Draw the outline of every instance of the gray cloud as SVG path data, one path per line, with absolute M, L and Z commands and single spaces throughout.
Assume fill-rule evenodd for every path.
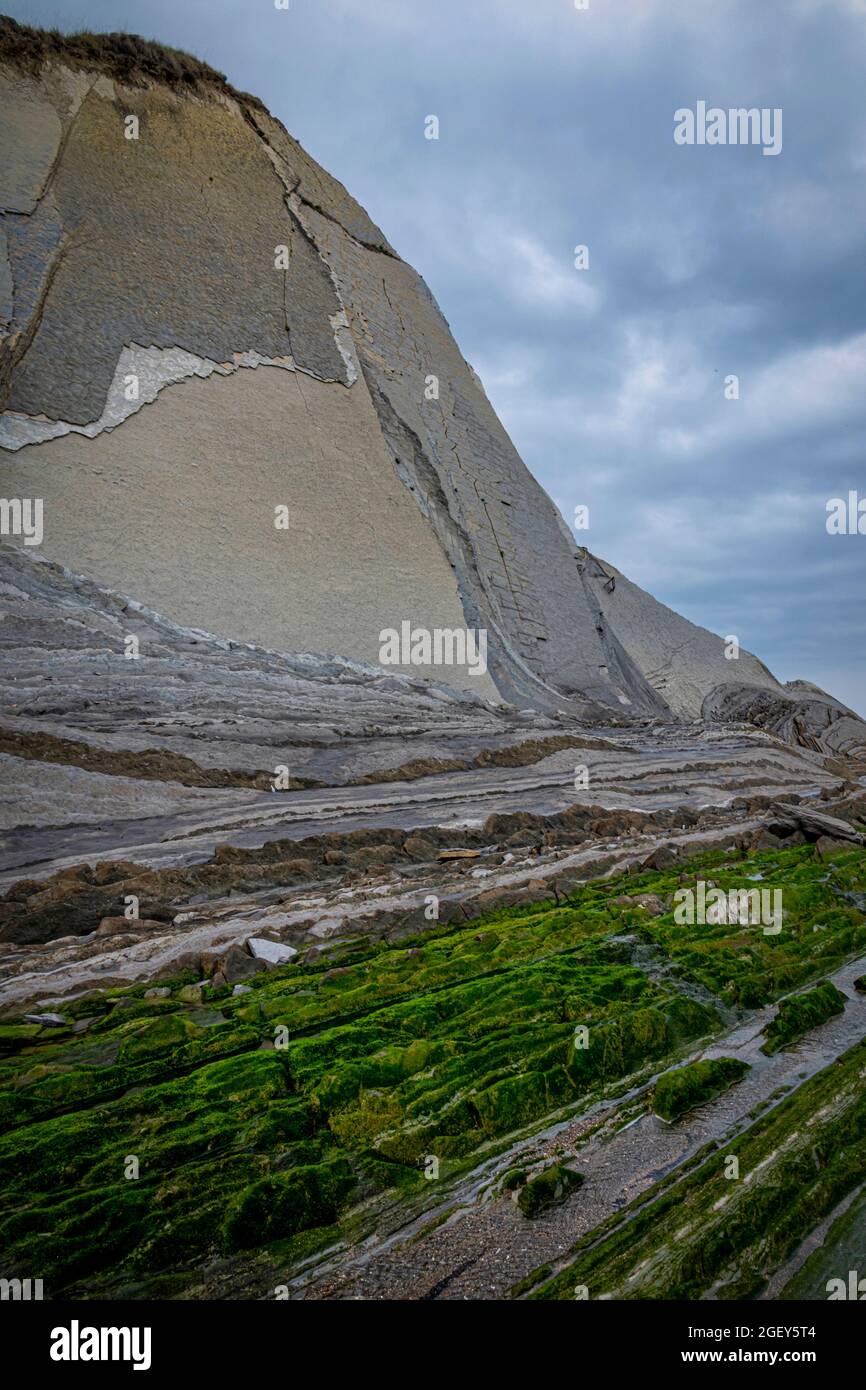
M 783 678 L 806 676 L 866 712 L 866 537 L 827 535 L 825 501 L 853 489 L 866 496 L 866 116 L 861 99 L 866 36 L 866 0 L 719 0 L 591 0 L 586 12 L 567 0 L 364 0 L 292 0 L 286 13 L 267 0 L 142 0 L 124 10 L 113 0 L 9 4 L 17 19 L 69 28 L 127 28 L 196 52 L 263 99 L 307 148 L 359 198 L 399 250 L 424 275 L 528 465 L 569 518 L 580 502 L 591 506 L 590 545 L 672 606 L 723 634 L 735 633 Z M 701 100 L 722 107 L 781 107 L 784 139 L 780 156 L 766 159 L 756 147 L 679 147 L 673 141 L 673 112 Z M 590 270 L 575 271 L 572 252 L 579 242 L 590 246 Z M 722 383 L 731 372 L 740 378 L 740 400 L 726 401 Z M 440 118 L 440 140 L 422 138 L 427 114 Z

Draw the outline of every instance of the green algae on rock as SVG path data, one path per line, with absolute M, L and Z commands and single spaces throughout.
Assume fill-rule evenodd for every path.
M 742 1060 L 725 1057 L 694 1062 L 672 1071 L 663 1073 L 655 1085 L 653 1099 L 653 1109 L 655 1114 L 669 1123 L 718 1095 L 743 1077 L 749 1069 L 749 1065 Z
M 528 1171 L 524 1168 L 518 1166 L 507 1171 L 499 1182 L 500 1190 L 504 1192 L 515 1192 L 527 1181 L 528 1175 Z
M 770 1054 L 796 1041 L 809 1031 L 844 1011 L 847 997 L 828 980 L 805 992 L 782 1000 L 777 1013 L 764 1030 L 766 1039 L 763 1052 Z
M 674 928 L 670 912 L 651 919 L 628 905 L 649 892 L 668 900 L 680 870 L 646 871 L 627 881 L 590 881 L 562 901 L 546 900 L 432 926 L 414 938 L 355 942 L 338 967 L 316 957 L 257 974 L 240 997 L 203 983 L 191 1001 L 188 974 L 163 985 L 168 995 L 148 999 L 148 984 L 98 993 L 63 1004 L 64 1028 L 5 1021 L 0 1059 L 0 1154 L 2 1274 L 11 1276 L 40 1263 L 49 1297 L 178 1294 L 196 1285 L 217 1260 L 228 1290 L 262 1289 L 336 1241 L 354 1243 L 376 1228 L 377 1212 L 394 1221 L 440 1212 L 456 1185 L 492 1157 L 505 1155 L 506 1184 L 520 1186 L 532 1165 L 507 1156 L 527 1135 L 668 1070 L 719 1030 L 725 978 L 735 979 L 744 954 L 763 998 L 817 977 L 860 948 L 864 914 L 848 900 L 866 887 L 866 853 L 858 849 L 832 875 L 804 847 L 760 856 L 764 876 L 784 885 L 789 910 L 782 933 L 769 944 L 743 926 Z M 743 862 L 717 852 L 689 865 L 725 884 L 742 878 Z M 131 1155 L 138 1160 L 138 1178 L 124 1176 Z M 430 1157 L 437 1159 L 438 1180 L 428 1180 Z
M 562 1164 L 554 1164 L 532 1178 L 521 1188 L 517 1200 L 517 1205 L 524 1216 L 531 1218 L 539 1215 L 553 1206 L 565 1201 L 570 1194 L 583 1184 L 585 1178 Z
M 862 1041 L 761 1117 L 740 1136 L 708 1156 L 684 1176 L 673 1175 L 643 1194 L 604 1226 L 575 1244 L 568 1265 L 550 1278 L 540 1269 L 532 1299 L 572 1299 L 576 1289 L 587 1288 L 589 1298 L 740 1299 L 755 1297 L 767 1283 L 768 1271 L 780 1267 L 802 1240 L 849 1193 L 860 1188 L 866 1168 L 866 1096 L 862 1082 L 866 1061 L 866 1041 Z

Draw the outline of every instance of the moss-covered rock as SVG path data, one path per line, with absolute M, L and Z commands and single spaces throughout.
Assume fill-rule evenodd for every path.
M 500 1181 L 500 1190 L 504 1192 L 512 1192 L 525 1185 L 528 1175 L 526 1168 L 516 1167 L 509 1170 L 505 1173 Z
M 411 940 L 357 943 L 340 963 L 310 961 L 257 974 L 247 996 L 186 995 L 178 978 L 167 998 L 145 998 L 149 985 L 111 989 L 63 1006 L 71 1026 L 54 1030 L 7 1018 L 0 1042 L 0 1274 L 38 1267 L 56 1296 L 170 1285 L 174 1294 L 214 1260 L 277 1261 L 283 1272 L 322 1240 L 353 1239 L 383 1202 L 393 1220 L 398 1203 L 426 1199 L 425 1164 L 432 1154 L 440 1161 L 440 1176 L 460 1176 L 484 1154 L 503 1150 L 513 1133 L 533 1130 L 559 1112 L 578 1113 L 589 1100 L 672 1064 L 696 1041 L 719 1029 L 713 994 L 733 1005 L 762 1004 L 823 975 L 866 943 L 864 916 L 854 905 L 866 892 L 866 854 L 855 850 L 826 881 L 826 868 L 801 849 L 761 857 L 764 880 L 785 887 L 785 929 L 774 938 L 740 925 L 677 927 L 671 914 L 635 914 L 627 903 L 650 892 L 666 903 L 678 884 L 679 866 L 615 881 L 597 881 L 575 888 L 567 902 L 520 903 L 467 924 L 442 922 Z M 742 868 L 718 853 L 688 867 L 735 887 Z M 632 920 L 660 969 L 637 969 Z M 704 1005 L 680 989 L 683 977 L 708 991 Z M 523 1204 L 540 1201 L 551 1183 L 540 1174 L 532 1191 Z M 274 1028 L 283 1022 L 289 1028 L 288 1046 L 274 1048 Z M 139 1177 L 125 1176 L 129 1156 L 138 1159 Z
M 764 1030 L 765 1042 L 762 1049 L 765 1053 L 771 1054 L 795 1041 L 816 1027 L 844 1011 L 846 997 L 829 981 L 825 980 L 815 987 L 801 994 L 789 997 L 781 1002 L 777 1013 Z
M 566 1200 L 571 1193 L 583 1184 L 584 1176 L 560 1164 L 553 1164 L 525 1183 L 519 1193 L 517 1201 L 518 1206 L 523 1215 L 531 1218 Z
M 282 1239 L 312 1227 L 328 1225 L 334 1220 L 357 1183 L 352 1168 L 345 1159 L 338 1158 L 313 1166 L 299 1166 L 290 1171 L 257 1181 L 246 1188 L 233 1200 L 226 1215 L 223 1228 L 224 1243 L 227 1251 L 258 1246 L 270 1241 Z
M 545 1268 L 537 1272 L 532 1298 L 572 1300 L 578 1287 L 588 1288 L 590 1298 L 696 1300 L 703 1297 L 747 1299 L 766 1288 L 767 1270 L 778 1269 L 846 1195 L 860 1189 L 866 1169 L 866 1097 L 862 1082 L 866 1045 L 864 1040 L 754 1121 L 751 1127 L 718 1150 L 712 1145 L 701 1161 L 682 1172 L 665 1175 L 658 1183 L 577 1243 L 567 1266 L 551 1277 Z M 737 1175 L 731 1173 L 731 1158 L 737 1158 Z
M 692 1063 L 661 1075 L 654 1088 L 653 1109 L 656 1115 L 669 1122 L 713 1098 L 741 1079 L 750 1069 L 748 1064 L 738 1059 L 730 1058 L 717 1058 Z

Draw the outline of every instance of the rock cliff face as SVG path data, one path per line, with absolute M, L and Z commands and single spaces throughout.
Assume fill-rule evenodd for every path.
M 314 162 L 262 105 L 195 60 L 120 35 L 59 41 L 4 20 L 0 37 L 0 108 L 5 156 L 0 185 L 0 431 L 4 497 L 43 500 L 43 556 L 96 583 L 130 595 L 180 625 L 282 651 L 310 651 L 376 664 L 384 628 L 486 629 L 487 671 L 422 660 L 401 669 L 520 706 L 591 716 L 604 712 L 696 718 L 717 686 L 756 687 L 793 699 L 755 657 L 726 661 L 722 639 L 683 620 L 576 544 L 549 498 L 527 472 L 424 283 L 343 187 Z
M 260 104 L 207 75 L 187 85 L 137 71 L 123 78 L 109 40 L 102 54 L 34 50 L 19 34 L 17 51 L 7 35 L 1 94 L 8 160 L 3 176 L 5 326 L 0 427 L 6 495 L 44 498 L 43 554 L 91 578 L 123 590 L 181 623 L 272 646 L 377 660 L 382 628 L 487 628 L 489 675 L 416 666 L 411 670 L 538 708 L 577 701 L 663 714 L 666 705 L 608 621 L 556 509 L 522 464 L 424 283 L 342 187 L 310 159 Z M 279 507 L 288 508 L 286 529 L 274 525 Z

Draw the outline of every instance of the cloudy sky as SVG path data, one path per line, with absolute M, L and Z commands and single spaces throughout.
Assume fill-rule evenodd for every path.
M 580 539 L 674 608 L 723 635 L 734 633 L 783 679 L 812 679 L 866 714 L 866 535 L 827 535 L 827 499 L 866 491 L 866 0 L 589 0 L 585 11 L 566 0 L 294 0 L 286 11 L 260 0 L 8 0 L 2 8 L 22 21 L 63 28 L 126 29 L 189 50 L 226 72 L 234 85 L 258 94 L 305 147 L 363 203 L 399 252 L 423 274 L 526 462 L 570 520 L 577 505 L 590 506 L 590 531 Z M 758 145 L 676 145 L 673 112 L 703 101 L 710 107 L 782 108 L 782 153 L 766 157 Z M 574 268 L 575 246 L 589 248 L 589 269 Z M 439 140 L 424 139 L 427 116 L 439 118 Z M 739 377 L 739 400 L 726 399 L 725 379 Z

